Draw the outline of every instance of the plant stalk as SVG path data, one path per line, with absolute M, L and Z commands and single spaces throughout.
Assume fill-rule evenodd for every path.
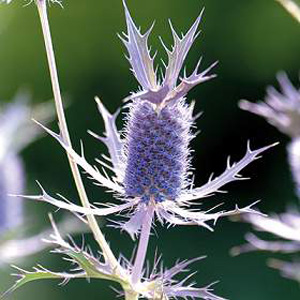
M 36 0 L 37 7 L 41 23 L 43 34 L 46 51 L 52 86 L 56 110 L 58 118 L 61 137 L 66 145 L 71 146 L 71 141 L 68 129 L 63 106 L 55 58 L 51 35 L 47 12 L 47 0 Z M 94 215 L 88 213 L 87 218 L 88 222 L 95 239 L 102 250 L 105 260 L 109 263 L 112 268 L 120 270 L 121 268 L 117 260 L 109 246 L 100 228 Z M 68 154 L 68 159 L 72 173 L 80 199 L 83 206 L 88 209 L 90 208 L 90 204 L 82 180 L 77 164 L 73 161 Z
M 125 290 L 125 300 L 138 300 L 139 298 L 139 294 L 134 292 L 130 290 Z
M 148 246 L 151 230 L 152 221 L 154 214 L 154 207 L 155 209 L 154 203 L 152 203 L 153 199 L 148 207 L 148 210 L 142 225 L 138 248 L 133 268 L 132 275 L 132 283 L 133 285 L 139 283 L 141 279 L 142 273 L 143 268 L 146 256 Z
M 295 2 L 296 1 L 290 0 L 275 0 L 278 2 L 296 19 L 300 24 L 300 5 Z

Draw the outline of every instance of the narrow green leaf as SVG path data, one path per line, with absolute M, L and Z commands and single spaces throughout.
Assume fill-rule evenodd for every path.
M 86 276 L 85 272 L 83 272 L 71 274 L 63 272 L 62 273 L 50 271 L 41 266 L 35 267 L 33 272 L 26 271 L 22 269 L 15 266 L 12 266 L 16 269 L 21 273 L 12 275 L 19 277 L 15 284 L 0 296 L 0 299 L 3 299 L 8 296 L 27 283 L 38 280 L 47 279 L 61 279 L 62 281 L 61 285 L 62 284 L 66 284 L 70 279 L 79 278 L 86 278 Z

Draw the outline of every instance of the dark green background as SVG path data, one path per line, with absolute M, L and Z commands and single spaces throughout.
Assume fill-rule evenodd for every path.
M 251 139 L 253 147 L 259 147 L 280 140 L 280 145 L 266 153 L 262 159 L 253 163 L 243 174 L 253 179 L 232 184 L 227 187 L 230 193 L 206 199 L 207 208 L 224 201 L 229 208 L 238 202 L 241 206 L 262 198 L 259 208 L 266 212 L 282 212 L 288 203 L 297 203 L 286 160 L 285 147 L 288 140 L 263 120 L 240 110 L 237 105 L 239 99 L 244 98 L 255 100 L 263 97 L 268 84 L 276 85 L 275 73 L 285 69 L 294 83 L 299 84 L 297 80 L 300 58 L 300 27 L 275 1 L 269 0 L 240 1 L 236 0 L 219 1 L 215 0 L 158 0 L 146 1 L 128 0 L 128 5 L 136 21 L 145 30 L 155 18 L 156 24 L 150 42 L 160 51 L 156 61 L 165 57 L 158 39 L 160 34 L 167 44 L 171 43 L 170 31 L 166 21 L 170 17 L 178 30 L 186 31 L 205 5 L 205 12 L 201 25 L 202 32 L 191 51 L 187 61 L 188 70 L 192 70 L 200 55 L 204 56 L 203 68 L 216 60 L 220 63 L 215 69 L 217 78 L 194 89 L 189 95 L 189 99 L 196 99 L 196 110 L 205 114 L 196 122 L 201 133 L 191 145 L 195 150 L 193 163 L 197 170 L 196 184 L 205 183 L 211 172 L 218 174 L 224 170 L 229 153 L 233 160 L 240 159 L 245 151 L 247 139 Z M 138 87 L 130 72 L 124 53 L 125 49 L 115 34 L 125 29 L 121 0 L 101 1 L 64 1 L 64 9 L 51 4 L 50 16 L 62 90 L 68 103 L 72 102 L 67 111 L 67 116 L 73 143 L 78 148 L 80 138 L 84 140 L 86 147 L 86 154 L 90 161 L 105 151 L 104 147 L 86 133 L 87 128 L 101 134 L 103 125 L 92 98 L 97 94 L 112 112 L 121 105 L 121 100 Z M 228 253 L 230 248 L 243 242 L 243 236 L 250 226 L 220 219 L 213 234 L 202 228 L 156 228 L 158 236 L 152 237 L 149 258 L 153 256 L 156 246 L 162 254 L 166 265 L 171 266 L 177 258 L 190 258 L 206 254 L 208 258 L 195 264 L 192 270 L 199 270 L 195 278 L 200 287 L 220 279 L 215 288 L 216 293 L 232 300 L 254 300 L 299 299 L 300 289 L 296 283 L 281 278 L 277 272 L 266 267 L 267 254 L 247 254 L 233 259 Z M 38 103 L 52 97 L 42 38 L 37 15 L 34 5 L 23 7 L 23 1 L 14 1 L 10 6 L 0 5 L 0 98 L 8 102 L 20 87 L 27 87 L 32 93 L 34 102 Z M 33 180 L 37 179 L 52 193 L 58 192 L 75 201 L 77 197 L 63 150 L 48 136 L 23 151 L 28 177 L 28 193 L 39 192 Z M 57 287 L 55 280 L 30 284 L 14 294 L 10 299 L 101 299 L 106 300 L 115 299 L 115 293 L 109 289 L 107 282 L 93 281 L 89 284 L 85 281 L 74 281 L 63 287 Z M 134 245 L 126 234 L 110 228 L 103 228 L 115 252 L 129 256 Z M 51 206 L 29 202 L 27 206 L 28 222 L 47 226 L 47 212 L 55 210 Z M 27 269 L 37 262 L 56 270 L 62 270 L 61 260 L 54 255 L 42 254 L 18 264 Z M 91 200 L 100 201 L 110 200 L 110 195 L 87 182 Z M 12 281 L 8 268 L 0 278 L 0 290 L 4 290 Z

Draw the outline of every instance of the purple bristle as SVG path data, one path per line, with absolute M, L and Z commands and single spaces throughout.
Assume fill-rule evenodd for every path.
M 191 136 L 190 131 L 191 121 L 188 116 L 186 106 L 169 104 L 161 109 L 155 110 L 156 106 L 147 101 L 133 103 L 129 113 L 129 120 L 127 125 L 126 148 L 126 164 L 125 177 L 123 183 L 127 196 L 134 197 L 141 197 L 141 201 L 147 202 L 153 197 L 157 203 L 167 199 L 172 200 L 176 199 L 185 184 L 189 162 L 189 157 L 188 144 Z

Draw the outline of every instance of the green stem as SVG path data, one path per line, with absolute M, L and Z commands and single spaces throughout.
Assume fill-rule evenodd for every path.
M 36 0 L 36 4 L 37 6 L 42 28 L 48 62 L 54 98 L 58 118 L 61 137 L 68 146 L 71 146 L 71 141 L 70 137 L 64 112 L 59 83 L 51 35 L 47 12 L 47 5 L 46 0 Z M 95 216 L 91 215 L 87 215 L 87 220 L 95 239 L 99 245 L 107 262 L 115 269 L 120 270 L 121 268 L 116 258 L 110 248 L 101 230 L 100 229 Z M 81 177 L 77 164 L 68 155 L 68 158 L 72 173 L 81 202 L 84 207 L 90 209 L 90 204 Z

